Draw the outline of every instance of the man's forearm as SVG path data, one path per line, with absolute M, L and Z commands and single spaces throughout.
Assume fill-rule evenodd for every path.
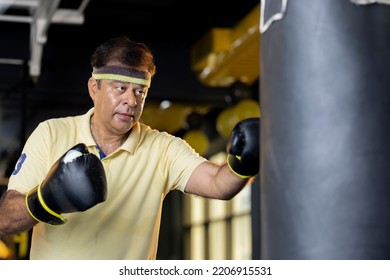
M 0 201 L 0 236 L 14 234 L 22 232 L 31 228 L 37 223 L 31 216 L 28 212 L 26 206 L 25 200 L 25 196 L 13 190 L 8 190 L 3 196 Z

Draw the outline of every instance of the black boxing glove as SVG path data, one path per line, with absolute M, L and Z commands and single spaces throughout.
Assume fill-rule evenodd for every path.
M 238 122 L 233 129 L 227 144 L 227 154 L 228 152 L 227 161 L 228 165 L 231 171 L 238 176 L 244 179 L 249 178 L 258 174 L 260 165 L 259 163 L 260 159 L 259 148 L 260 127 L 259 118 L 250 118 Z
M 64 224 L 67 220 L 60 214 L 82 211 L 84 211 L 106 200 L 107 192 L 107 186 L 105 172 L 102 164 L 99 158 L 88 151 L 85 144 L 78 144 L 66 152 L 61 158 L 56 161 L 49 171 L 47 176 L 42 183 L 30 191 L 26 197 L 26 202 L 27 208 L 31 216 L 38 221 L 54 225 L 59 225 Z

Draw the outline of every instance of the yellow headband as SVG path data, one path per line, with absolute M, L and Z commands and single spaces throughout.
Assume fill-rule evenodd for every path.
M 151 74 L 145 71 L 140 71 L 132 68 L 128 68 L 119 66 L 104 66 L 99 68 L 93 68 L 92 77 L 98 80 L 104 79 L 115 80 L 143 85 L 150 87 L 151 81 Z

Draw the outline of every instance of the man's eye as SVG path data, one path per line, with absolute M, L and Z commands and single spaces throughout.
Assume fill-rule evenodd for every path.
M 135 90 L 135 94 L 140 97 L 143 97 L 145 95 L 145 91 L 141 90 L 137 90 L 136 92 Z
M 123 93 L 127 90 L 127 88 L 123 86 L 115 86 L 115 91 L 122 94 Z

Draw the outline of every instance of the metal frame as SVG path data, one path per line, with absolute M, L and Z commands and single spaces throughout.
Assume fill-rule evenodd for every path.
M 90 0 L 80 0 L 81 2 L 78 9 L 65 9 L 59 8 L 61 0 L 0 0 L 0 21 L 14 22 L 21 23 L 26 23 L 30 24 L 30 48 L 29 71 L 30 76 L 37 79 L 40 75 L 43 48 L 47 40 L 47 33 L 51 24 L 78 24 L 80 25 L 84 23 L 84 11 Z M 27 10 L 27 16 L 23 16 L 15 14 L 10 14 L 8 10 L 11 9 Z M 7 59 L 0 59 L 1 63 L 7 62 Z

